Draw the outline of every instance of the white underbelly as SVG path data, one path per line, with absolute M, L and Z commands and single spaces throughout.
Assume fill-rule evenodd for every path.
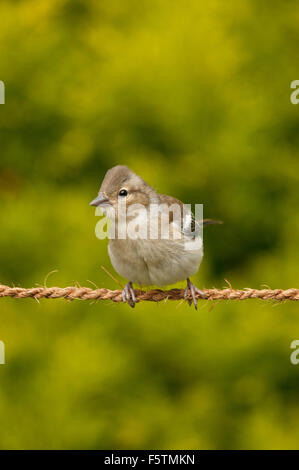
M 197 272 L 203 256 L 203 250 L 202 245 L 193 249 L 186 249 L 183 240 L 146 240 L 138 239 L 136 240 L 111 240 L 108 248 L 110 259 L 115 270 L 123 277 L 139 285 L 154 285 L 163 286 L 175 283 L 193 275 Z

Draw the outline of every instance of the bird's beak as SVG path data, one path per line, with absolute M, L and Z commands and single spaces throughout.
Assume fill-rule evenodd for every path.
M 93 206 L 97 207 L 108 202 L 109 202 L 109 200 L 104 193 L 100 193 L 99 194 L 95 199 L 90 202 L 90 205 Z

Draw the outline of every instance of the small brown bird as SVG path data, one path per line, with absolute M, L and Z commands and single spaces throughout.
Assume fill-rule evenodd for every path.
M 122 300 L 134 308 L 136 299 L 132 283 L 142 286 L 148 286 L 153 285 L 164 286 L 186 279 L 187 285 L 185 292 L 185 297 L 191 306 L 192 300 L 197 309 L 196 293 L 204 298 L 204 294 L 188 279 L 197 272 L 203 256 L 203 247 L 198 224 L 195 220 L 190 210 L 185 210 L 184 204 L 177 199 L 170 196 L 159 194 L 140 177 L 125 166 L 118 165 L 107 171 L 97 197 L 89 205 L 100 207 L 107 217 L 113 220 L 113 228 L 109 243 L 108 250 L 112 265 L 119 274 L 129 280 L 122 292 Z M 204 225 L 222 223 L 207 219 L 202 221 Z M 164 226 L 168 229 L 165 237 Z

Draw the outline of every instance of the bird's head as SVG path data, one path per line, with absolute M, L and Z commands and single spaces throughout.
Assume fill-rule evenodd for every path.
M 128 206 L 135 204 L 140 204 L 146 207 L 153 201 L 156 193 L 144 180 L 133 172 L 126 166 L 118 165 L 108 170 L 101 185 L 98 195 L 94 200 L 89 203 L 93 206 L 100 207 L 109 217 L 109 209 L 113 208 L 116 214 L 119 203 L 125 202 L 127 208 Z

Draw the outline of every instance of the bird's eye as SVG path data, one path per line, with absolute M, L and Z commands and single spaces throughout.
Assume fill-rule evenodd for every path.
M 119 193 L 119 197 L 120 196 L 124 197 L 127 196 L 128 193 L 126 189 L 121 189 Z

